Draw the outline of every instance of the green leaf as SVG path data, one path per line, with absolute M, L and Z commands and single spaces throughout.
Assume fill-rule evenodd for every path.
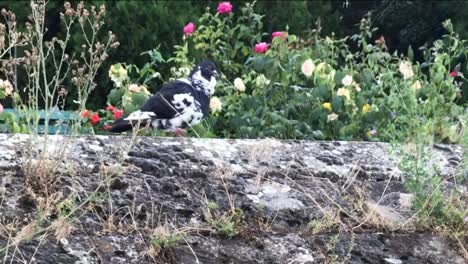
M 320 130 L 314 130 L 316 131 L 312 131 L 312 135 L 315 139 L 322 140 L 326 138 L 322 131 Z
M 343 98 L 339 96 L 335 96 L 337 97 L 334 97 L 331 101 L 332 108 L 334 112 L 340 112 L 342 110 L 343 102 Z
M 133 93 L 131 97 L 132 97 L 132 103 L 137 106 L 140 107 L 148 98 L 148 96 L 144 94 L 140 93 Z
M 108 103 L 111 105 L 116 106 L 114 105 L 119 105 L 121 101 L 123 94 L 124 94 L 123 89 L 119 88 L 114 88 L 116 89 L 112 89 L 108 96 Z
M 414 57 L 414 53 L 412 48 L 411 45 L 408 47 L 407 54 L 407 55 L 410 61 L 413 61 Z
M 312 95 L 315 97 L 320 98 L 324 101 L 328 101 L 331 95 L 331 93 L 328 87 L 324 85 L 322 85 L 312 90 Z

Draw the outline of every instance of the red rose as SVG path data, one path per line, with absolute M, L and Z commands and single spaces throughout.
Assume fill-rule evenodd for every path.
M 90 120 L 92 121 L 90 121 L 93 125 L 99 122 L 100 120 L 100 118 L 98 114 L 94 113 L 91 117 Z
M 111 129 L 112 126 L 111 126 L 107 124 L 103 126 L 103 130 L 107 130 Z
M 84 110 L 86 111 L 83 111 L 81 115 L 82 115 L 83 118 L 87 118 L 89 115 L 89 110 Z
M 118 119 L 123 115 L 124 111 L 125 110 L 121 110 L 117 109 L 114 111 L 114 119 Z
M 111 111 L 111 112 L 115 111 L 115 107 L 111 105 L 107 106 L 106 109 L 107 111 Z
M 454 71 L 453 70 L 450 74 L 451 77 L 457 77 L 458 76 L 458 72 Z

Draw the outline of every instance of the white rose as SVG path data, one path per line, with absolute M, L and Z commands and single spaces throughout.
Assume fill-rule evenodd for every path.
M 327 121 L 330 122 L 336 120 L 338 117 L 338 115 L 334 113 L 332 113 L 327 116 Z
M 399 71 L 402 73 L 403 77 L 405 80 L 410 78 L 414 76 L 414 73 L 412 68 L 412 64 L 410 62 L 406 61 L 402 61 L 399 66 Z
M 307 77 L 310 77 L 313 73 L 315 66 L 312 60 L 311 59 L 307 59 L 302 65 L 301 69 L 303 74 Z
M 419 80 L 416 80 L 412 85 L 411 87 L 412 89 L 417 90 L 421 89 L 422 85 L 421 87 L 421 84 Z
M 353 79 L 351 75 L 347 75 L 342 79 L 342 83 L 344 86 L 348 86 L 352 84 L 353 83 Z
M 212 113 L 213 111 L 213 113 L 221 111 L 222 107 L 222 103 L 218 97 L 212 97 L 210 100 L 210 108 Z
M 242 79 L 240 78 L 236 78 L 234 81 L 234 86 L 236 90 L 240 92 L 244 92 L 246 89 L 245 85 Z
M 0 78 L 0 89 L 4 89 L 7 95 L 11 95 L 13 92 L 14 91 L 13 86 L 9 81 L 10 80 L 1 80 Z
M 360 85 L 358 83 L 354 83 L 354 87 L 357 92 L 360 92 L 361 90 Z
M 7 80 L 5 80 L 3 84 L 7 95 L 11 95 L 12 94 L 14 89 L 13 90 L 13 85 Z
M 350 97 L 350 93 L 348 89 L 344 88 L 341 88 L 337 90 L 337 95 L 340 96 L 346 97 L 349 101 Z

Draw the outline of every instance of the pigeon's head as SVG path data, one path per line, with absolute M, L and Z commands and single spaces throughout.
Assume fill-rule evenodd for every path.
M 207 80 L 207 81 L 211 81 L 212 77 L 214 77 L 216 81 L 217 80 L 220 78 L 220 75 L 215 64 L 211 61 L 207 60 L 204 60 L 195 67 L 194 72 L 200 71 L 201 76 Z
M 201 90 L 209 96 L 213 94 L 217 81 L 220 77 L 220 75 L 215 64 L 212 61 L 206 60 L 200 63 L 194 68 L 189 77 L 189 78 L 196 89 Z

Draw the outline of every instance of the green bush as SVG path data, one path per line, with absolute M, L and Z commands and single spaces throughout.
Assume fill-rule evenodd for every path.
M 340 39 L 334 35 L 324 36 L 318 26 L 309 39 L 302 39 L 285 31 L 262 33 L 264 16 L 255 12 L 255 2 L 235 8 L 236 12 L 220 14 L 209 9 L 195 22 L 196 30 L 184 37 L 181 45 L 175 46 L 174 56 L 167 60 L 173 67 L 170 75 L 162 78 L 166 81 L 186 76 L 195 62 L 203 58 L 209 58 L 217 62 L 223 75 L 213 100 L 219 100 L 223 108 L 214 112 L 203 124 L 204 128 L 199 128 L 203 135 L 234 138 L 274 137 L 279 138 L 361 140 L 404 140 L 417 134 L 422 128 L 427 135 L 434 134 L 437 141 L 457 142 L 466 123 L 466 115 L 462 106 L 456 103 L 460 95 L 460 79 L 464 79 L 460 69 L 456 69 L 453 59 L 460 56 L 466 56 L 466 44 L 454 31 L 450 20 L 443 23 L 448 33 L 424 51 L 425 63 L 413 62 L 413 52 L 410 48 L 406 57 L 397 53 L 389 54 L 384 38 L 373 36 L 377 29 L 372 27 L 370 17 L 363 18 L 359 26 L 360 33 Z M 152 61 L 142 67 L 161 78 L 156 65 L 163 61 L 157 50 L 152 50 Z

